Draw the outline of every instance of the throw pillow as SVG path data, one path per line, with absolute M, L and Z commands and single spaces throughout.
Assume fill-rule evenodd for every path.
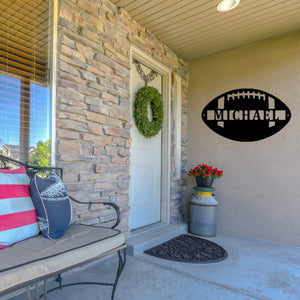
M 55 240 L 61 237 L 70 225 L 72 220 L 72 209 L 69 197 L 65 187 L 60 177 L 53 171 L 48 177 L 42 178 L 37 175 L 34 176 L 31 182 L 30 192 L 31 194 L 32 200 L 36 209 L 38 224 L 41 231 L 42 235 L 50 239 Z
M 10 245 L 38 234 L 39 230 L 37 222 L 36 212 L 29 193 L 30 181 L 27 175 L 24 167 L 12 170 L 4 169 L 0 169 L 0 250 Z

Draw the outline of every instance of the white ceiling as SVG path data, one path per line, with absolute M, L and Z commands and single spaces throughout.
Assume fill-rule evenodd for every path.
M 219 0 L 111 0 L 116 6 L 124 8 L 132 18 L 151 32 L 160 40 L 173 49 L 176 53 L 187 61 L 191 61 L 199 58 L 244 45 L 257 41 L 290 32 L 296 31 L 300 31 L 300 0 L 242 0 L 237 8 L 229 12 L 221 13 L 215 10 Z

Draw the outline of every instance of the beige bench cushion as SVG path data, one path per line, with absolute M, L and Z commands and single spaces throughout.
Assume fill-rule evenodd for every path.
M 7 248 L 0 250 L 0 295 L 20 287 L 24 286 L 28 283 L 50 276 L 72 267 L 94 259 L 109 252 L 114 249 L 123 245 L 125 240 L 124 236 L 119 230 L 99 227 L 94 227 L 76 224 L 73 224 L 60 239 L 54 241 L 46 238 L 40 235 L 36 237 L 25 240 Z

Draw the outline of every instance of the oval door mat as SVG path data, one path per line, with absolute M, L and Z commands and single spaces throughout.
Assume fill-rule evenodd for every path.
M 215 243 L 208 240 L 193 236 L 189 235 L 183 234 L 166 242 L 145 251 L 144 253 L 160 258 L 165 259 L 182 262 L 195 263 L 209 263 L 218 262 L 227 258 L 228 255 L 225 249 Z

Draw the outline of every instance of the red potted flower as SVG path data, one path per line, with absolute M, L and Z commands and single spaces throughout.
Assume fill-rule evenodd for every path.
M 223 171 L 213 167 L 206 164 L 200 164 L 196 166 L 196 167 L 189 170 L 188 175 L 196 178 L 197 185 L 200 187 L 211 187 L 213 183 L 214 179 L 220 178 L 223 174 Z

